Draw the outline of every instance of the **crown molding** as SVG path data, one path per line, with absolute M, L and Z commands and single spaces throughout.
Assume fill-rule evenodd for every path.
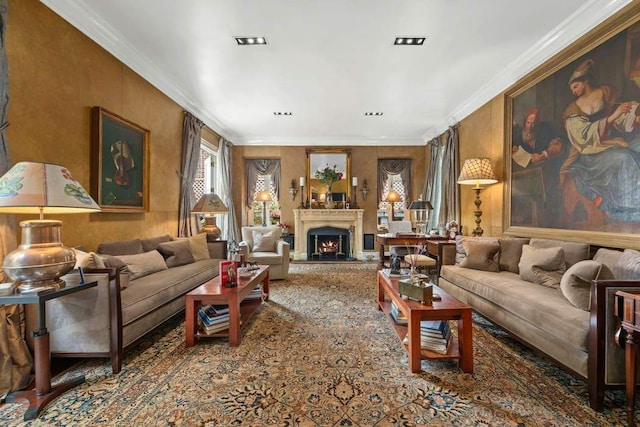
M 516 60 L 509 64 L 489 82 L 480 88 L 470 97 L 449 114 L 447 118 L 438 125 L 432 127 L 425 132 L 422 137 L 425 142 L 440 135 L 453 125 L 465 118 L 540 65 L 557 54 L 601 23 L 632 2 L 634 0 L 590 0 L 563 21 L 549 33 L 530 48 L 523 52 Z
M 423 146 L 426 144 L 418 137 L 413 138 L 403 137 L 340 137 L 330 136 L 324 137 L 320 136 L 304 137 L 240 137 L 234 141 L 234 145 L 243 146 Z

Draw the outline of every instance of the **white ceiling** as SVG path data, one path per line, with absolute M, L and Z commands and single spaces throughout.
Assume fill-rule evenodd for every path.
M 459 121 L 632 0 L 234 0 L 40 0 L 222 136 L 239 145 L 420 145 Z M 266 46 L 236 46 L 233 36 L 265 36 L 269 42 Z M 392 46 L 396 36 L 427 36 L 424 46 Z M 275 116 L 274 111 L 291 111 L 292 116 Z M 383 116 L 364 116 L 368 112 L 384 112 Z

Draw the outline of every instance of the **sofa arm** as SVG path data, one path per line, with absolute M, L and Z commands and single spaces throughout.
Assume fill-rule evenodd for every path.
M 615 293 L 619 290 L 640 290 L 640 281 L 600 280 L 593 280 L 591 290 L 590 323 L 588 346 L 588 383 L 590 404 L 591 408 L 598 411 L 602 410 L 604 395 L 604 390 L 610 386 L 619 386 L 625 383 L 625 352 L 615 344 L 614 336 L 619 326 L 619 319 L 615 316 L 614 307 Z

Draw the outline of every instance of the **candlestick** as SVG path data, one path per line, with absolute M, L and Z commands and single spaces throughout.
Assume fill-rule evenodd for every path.
M 299 179 L 299 183 L 300 187 L 304 187 L 306 184 L 305 180 L 306 181 L 305 177 L 300 177 Z
M 298 209 L 305 209 L 304 198 L 304 194 L 305 194 L 304 190 L 304 186 L 303 182 L 304 178 L 302 176 L 300 179 L 300 187 L 301 197 L 300 204 L 298 207 Z
M 355 186 L 353 187 L 357 186 L 358 182 L 358 178 L 356 177 L 352 177 L 352 186 Z

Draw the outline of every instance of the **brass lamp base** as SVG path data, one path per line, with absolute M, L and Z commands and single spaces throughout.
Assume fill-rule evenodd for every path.
M 211 216 L 204 216 L 205 224 L 203 228 L 199 231 L 208 235 L 207 237 L 213 240 L 219 240 L 221 235 L 221 230 L 217 227 L 215 217 Z
M 60 240 L 60 229 L 63 222 L 56 220 L 32 220 L 19 222 L 22 229 L 22 240 L 20 246 L 5 257 L 3 261 L 3 268 L 6 274 L 18 284 L 20 292 L 31 292 L 49 288 L 64 288 L 65 282 L 59 278 L 72 270 L 76 261 L 75 253 L 70 249 L 63 246 Z

